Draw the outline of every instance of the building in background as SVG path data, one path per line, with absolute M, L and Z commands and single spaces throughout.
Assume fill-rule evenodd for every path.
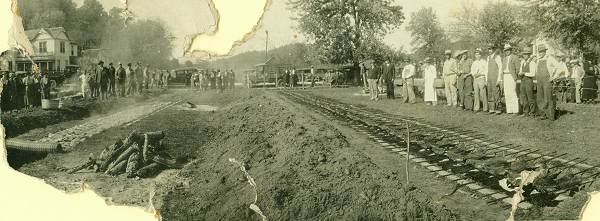
M 42 72 L 61 72 L 78 65 L 79 50 L 77 44 L 70 39 L 65 29 L 61 27 L 55 27 L 53 28 L 43 28 L 25 31 L 28 38 L 33 46 L 35 53 L 30 56 L 31 60 L 17 51 L 15 50 L 5 52 L 2 56 L 2 69 L 5 69 L 9 71 L 30 71 L 32 68 L 32 60 L 39 66 Z

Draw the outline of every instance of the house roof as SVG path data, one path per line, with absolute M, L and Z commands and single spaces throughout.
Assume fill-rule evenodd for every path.
M 70 39 L 66 31 L 63 27 L 54 27 L 50 28 L 42 28 L 38 29 L 26 30 L 25 32 L 27 36 L 30 41 L 34 39 L 40 33 L 42 29 L 46 31 L 48 33 L 54 38 L 58 38 L 56 37 L 60 35 L 60 33 L 64 33 L 67 37 L 67 40 L 71 40 Z

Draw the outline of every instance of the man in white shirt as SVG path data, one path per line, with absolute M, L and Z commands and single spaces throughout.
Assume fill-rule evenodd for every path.
M 581 103 L 581 92 L 582 80 L 585 74 L 584 69 L 583 71 L 582 64 L 577 60 L 573 60 L 570 62 L 572 66 L 570 78 L 574 80 L 575 86 L 575 91 L 576 103 Z
M 446 59 L 443 64 L 442 74 L 443 76 L 444 82 L 445 94 L 447 102 L 447 106 L 457 106 L 457 88 L 456 88 L 458 68 L 456 59 L 452 56 L 452 52 L 448 49 L 445 53 Z
M 409 58 L 405 59 L 406 64 L 403 69 L 402 71 L 403 87 L 403 102 L 405 103 L 409 102 L 410 103 L 415 103 L 414 84 L 415 67 L 411 62 Z
M 536 64 L 535 57 L 531 56 L 532 52 L 531 48 L 528 47 L 522 50 L 523 58 L 521 62 L 518 75 L 521 80 L 520 87 L 520 98 L 522 110 L 522 116 L 535 116 L 535 99 L 533 91 L 536 68 Z
M 483 105 L 482 111 L 487 113 L 488 109 L 487 92 L 486 93 L 487 83 L 486 79 L 487 73 L 487 62 L 481 55 L 482 51 L 479 47 L 475 51 L 475 59 L 471 66 L 471 75 L 474 79 L 473 83 L 474 93 L 474 111 L 479 113 L 482 103 Z

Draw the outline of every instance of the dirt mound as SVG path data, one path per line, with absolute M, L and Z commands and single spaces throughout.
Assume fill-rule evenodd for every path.
M 260 220 L 259 216 L 249 209 L 249 205 L 254 202 L 254 192 L 239 167 L 227 160 L 233 157 L 243 163 L 257 185 L 258 199 L 257 204 L 268 219 L 275 220 L 459 220 L 457 216 L 442 206 L 430 202 L 428 197 L 417 189 L 404 186 L 396 171 L 390 171 L 380 168 L 362 153 L 352 148 L 340 132 L 313 119 L 293 111 L 280 101 L 266 95 L 243 100 L 226 110 L 216 113 L 215 120 L 220 125 L 213 135 L 214 140 L 200 151 L 201 157 L 184 168 L 178 175 L 182 180 L 179 185 L 173 185 L 164 199 L 162 214 L 165 220 Z

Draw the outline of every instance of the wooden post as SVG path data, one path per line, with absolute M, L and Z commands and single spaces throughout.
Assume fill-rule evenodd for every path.
M 408 189 L 409 183 L 409 170 L 410 152 L 410 133 L 409 126 L 408 122 L 406 122 L 407 134 L 406 143 L 407 147 L 406 154 L 406 185 Z

